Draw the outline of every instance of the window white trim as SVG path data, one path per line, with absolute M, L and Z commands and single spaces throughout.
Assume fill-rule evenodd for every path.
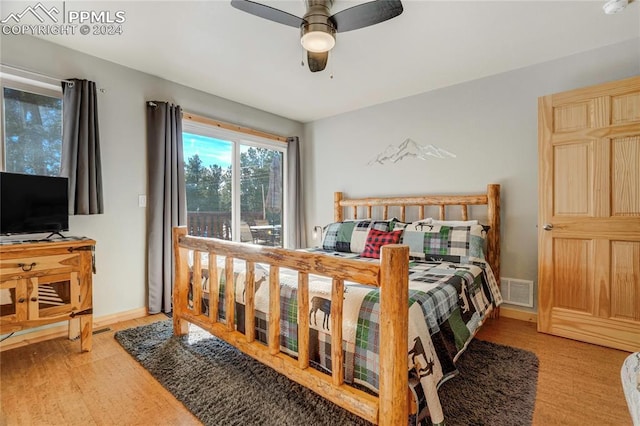
M 269 139 L 258 136 L 220 128 L 186 119 L 182 119 L 182 131 L 188 133 L 192 133 L 210 137 L 226 141 L 233 143 L 232 158 L 232 209 L 231 213 L 232 221 L 232 235 L 234 241 L 240 241 L 240 224 L 241 220 L 240 201 L 240 196 L 241 192 L 240 187 L 240 147 L 243 145 L 270 149 L 276 151 L 282 152 L 283 156 L 282 166 L 283 178 L 283 200 L 287 200 L 288 188 L 288 178 L 287 145 L 279 141 Z M 282 223 L 285 230 L 289 223 L 288 218 L 289 213 L 287 203 L 283 201 Z M 288 232 L 282 232 L 282 241 L 283 247 L 288 247 Z
M 0 82 L 3 87 L 8 87 L 21 90 L 53 97 L 62 98 L 62 88 L 60 84 L 56 85 L 51 83 L 46 82 L 5 72 L 0 72 Z

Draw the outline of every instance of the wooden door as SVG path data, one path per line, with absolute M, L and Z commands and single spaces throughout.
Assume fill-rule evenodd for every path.
M 630 351 L 640 351 L 640 76 L 629 79 L 542 97 L 539 101 L 539 266 L 538 331 Z

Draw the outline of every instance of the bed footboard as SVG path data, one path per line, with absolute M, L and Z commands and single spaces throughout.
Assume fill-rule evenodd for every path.
M 325 255 L 197 237 L 188 236 L 186 227 L 175 227 L 173 241 L 176 267 L 173 300 L 174 334 L 181 335 L 188 333 L 188 323 L 196 324 L 256 359 L 336 404 L 373 423 L 383 425 L 406 424 L 409 412 L 408 399 L 408 272 L 409 248 L 401 245 L 387 245 L 382 248 L 380 265 L 350 259 L 332 258 Z M 344 380 L 342 341 L 342 324 L 345 281 L 380 287 L 380 373 L 379 392 L 377 397 L 346 384 Z M 330 320 L 331 324 L 331 352 L 333 369 L 330 376 L 309 366 L 309 274 L 326 276 L 332 279 Z M 280 351 L 280 298 L 279 275 L 280 268 L 295 270 L 298 274 L 298 359 L 294 358 Z M 234 283 L 234 258 L 245 261 L 245 334 L 236 330 L 234 285 L 225 285 L 225 322 L 219 322 L 218 305 L 219 280 L 217 269 L 217 256 L 225 256 L 225 283 Z M 255 339 L 254 270 L 257 263 L 269 265 L 269 309 L 267 346 Z M 204 253 L 208 255 L 209 293 L 207 315 L 203 314 L 202 304 L 203 285 L 200 273 L 190 273 L 189 250 L 193 251 L 193 271 L 201 271 L 201 258 Z

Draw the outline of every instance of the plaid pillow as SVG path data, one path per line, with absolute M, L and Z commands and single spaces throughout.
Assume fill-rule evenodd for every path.
M 324 234 L 323 238 L 322 247 L 324 250 L 328 250 L 335 251 L 338 243 L 338 233 L 342 224 L 341 222 L 335 222 L 337 223 L 332 223 L 324 227 Z
M 482 225 L 455 226 L 432 225 L 423 221 L 419 221 L 412 224 L 405 229 L 402 242 L 410 247 L 410 256 L 424 259 L 445 260 L 456 262 L 466 262 L 477 259 L 485 260 L 484 249 L 486 231 Z
M 389 222 L 385 221 L 358 220 L 352 221 L 337 222 L 330 224 L 325 228 L 325 233 L 322 246 L 324 250 L 347 252 L 360 254 L 363 251 L 369 230 L 374 229 L 385 231 L 389 231 Z
M 392 244 L 397 244 L 400 240 L 402 236 L 403 230 L 399 230 L 387 232 L 375 229 L 371 229 L 368 234 L 365 246 L 361 256 L 371 258 L 380 258 L 380 250 L 383 245 Z

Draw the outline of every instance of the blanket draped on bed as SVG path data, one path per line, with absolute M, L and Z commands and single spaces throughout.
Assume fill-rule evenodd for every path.
M 409 270 L 409 336 L 408 340 L 409 384 L 418 405 L 417 424 L 444 424 L 444 416 L 437 390 L 442 383 L 457 374 L 455 360 L 463 352 L 490 310 L 502 302 L 498 285 L 488 264 L 478 261 L 468 264 L 460 264 L 443 261 L 412 261 Z M 345 381 L 375 392 L 379 385 L 379 288 L 346 282 L 343 309 L 343 340 Z M 315 368 L 331 373 L 331 278 L 309 275 L 310 359 Z M 297 355 L 298 348 L 297 317 L 297 272 L 282 268 L 280 272 L 281 350 L 293 356 Z M 255 270 L 256 339 L 266 343 L 268 334 L 269 296 L 269 266 L 257 264 Z M 236 302 L 236 330 L 244 332 L 244 318 L 245 284 L 244 262 L 236 260 L 234 267 L 234 279 Z M 219 291 L 219 321 L 225 321 L 225 287 L 224 258 L 218 261 Z M 204 288 L 203 313 L 208 315 L 208 275 L 203 267 Z M 353 257 L 358 256 L 334 252 L 323 252 L 330 256 Z

